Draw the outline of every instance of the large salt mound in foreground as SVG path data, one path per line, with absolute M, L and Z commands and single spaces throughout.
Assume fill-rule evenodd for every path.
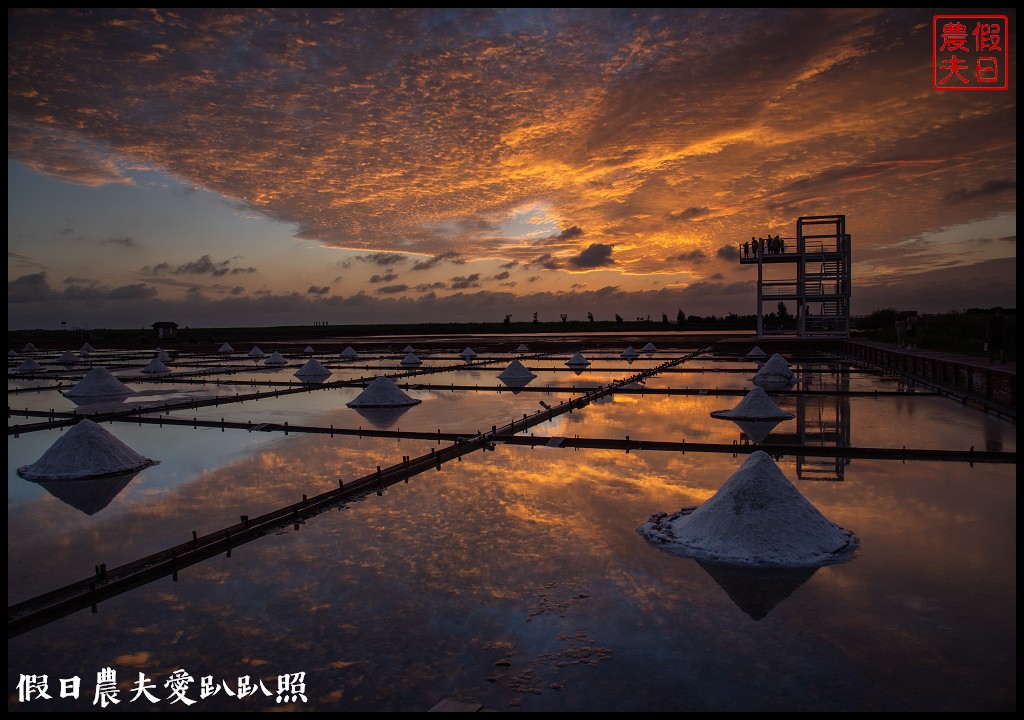
M 755 451 L 712 497 L 696 508 L 686 508 L 675 514 L 657 513 L 637 529 L 647 540 L 670 552 L 706 562 L 757 567 L 803 567 L 824 565 L 845 560 L 859 542 L 853 534 L 825 518 L 785 476 L 770 456 L 761 451 Z
M 98 424 L 88 419 L 83 419 L 57 440 L 35 463 L 19 468 L 17 472 L 20 476 L 33 480 L 77 479 L 123 473 L 144 468 L 156 462 L 138 454 Z
M 382 376 L 375 378 L 355 399 L 345 404 L 349 407 L 379 408 L 384 407 L 400 407 L 418 404 L 422 401 L 412 398 L 400 389 L 390 378 Z
M 514 380 L 533 379 L 537 375 L 527 368 L 518 360 L 514 360 L 497 376 L 501 379 L 506 380 Z

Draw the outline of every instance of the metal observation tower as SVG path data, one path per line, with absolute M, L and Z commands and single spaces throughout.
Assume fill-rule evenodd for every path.
M 758 269 L 757 294 L 757 338 L 784 337 L 815 337 L 848 338 L 850 333 L 851 275 L 851 237 L 846 231 L 845 215 L 799 217 L 795 237 L 754 238 L 740 246 L 740 264 L 756 264 Z

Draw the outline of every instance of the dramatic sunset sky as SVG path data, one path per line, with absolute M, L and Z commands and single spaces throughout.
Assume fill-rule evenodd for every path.
M 653 316 L 755 313 L 756 268 L 738 263 L 738 246 L 753 235 L 793 235 L 799 216 L 845 214 L 853 245 L 853 314 L 889 307 L 927 312 L 1016 304 L 1016 195 L 1015 12 L 1009 14 L 1009 90 L 941 91 L 933 88 L 932 18 L 949 10 L 826 9 L 790 10 L 471 9 L 457 10 L 90 9 L 47 8 L 8 10 L 8 328 L 143 327 L 162 320 L 192 327 L 452 321 L 546 320 Z

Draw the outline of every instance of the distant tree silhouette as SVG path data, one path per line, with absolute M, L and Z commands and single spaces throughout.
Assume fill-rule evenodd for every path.
M 621 323 L 624 322 L 622 317 L 618 314 L 615 314 L 615 320 L 617 323 Z
M 666 325 L 669 324 L 669 320 L 667 314 L 663 313 L 662 314 L 662 323 Z
M 594 316 L 592 312 L 588 312 L 587 315 L 588 319 L 590 322 L 594 322 Z
M 511 316 L 510 314 L 506 314 L 503 321 L 504 324 L 510 324 L 511 322 Z
M 676 319 L 677 325 L 682 326 L 687 318 L 681 309 L 679 309 L 677 313 L 677 317 Z
M 564 313 L 563 312 L 560 316 L 561 322 L 566 323 L 568 319 L 568 315 Z
M 533 315 L 533 323 L 537 323 L 539 322 L 538 317 L 538 312 L 534 312 Z

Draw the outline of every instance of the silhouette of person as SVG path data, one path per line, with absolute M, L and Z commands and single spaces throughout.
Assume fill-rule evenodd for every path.
M 748 258 L 749 257 L 750 247 L 750 243 L 746 241 L 743 245 L 743 254 L 744 258 Z

